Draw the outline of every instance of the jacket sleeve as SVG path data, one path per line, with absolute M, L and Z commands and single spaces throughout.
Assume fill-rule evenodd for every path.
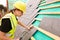
M 1 22 L 0 31 L 1 31 L 5 33 L 9 32 L 12 28 L 11 23 L 9 18 L 4 18 L 4 20 L 3 18 Z

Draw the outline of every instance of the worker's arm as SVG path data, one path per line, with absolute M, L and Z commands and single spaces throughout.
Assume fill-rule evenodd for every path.
M 5 33 L 0 31 L 0 40 L 19 40 L 19 38 L 15 39 L 12 39 L 4 35 L 7 33 Z
M 0 29 L 0 39 L 3 40 L 12 40 L 12 39 L 6 36 L 6 32 L 7 33 L 12 29 L 11 25 L 10 20 L 9 18 L 4 18 L 3 20 L 2 18 Z
M 0 31 L 0 40 L 14 40 L 10 38 L 6 36 L 5 37 L 5 33 Z
M 18 21 L 18 24 L 25 28 L 29 30 L 31 28 L 29 27 L 28 27 L 22 23 L 23 22 Z

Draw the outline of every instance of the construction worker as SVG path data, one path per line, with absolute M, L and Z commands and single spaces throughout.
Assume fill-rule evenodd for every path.
M 23 15 L 24 12 L 25 14 L 26 8 L 26 4 L 23 2 L 18 2 L 14 3 L 14 8 L 15 9 L 11 10 L 11 12 L 7 14 L 3 17 L 2 18 L 0 30 L 0 39 L 3 40 L 20 40 L 18 39 L 14 39 L 14 35 L 16 28 L 17 24 L 18 24 L 26 28 L 26 29 L 30 29 L 32 27 L 28 27 L 21 22 L 17 20 L 19 19 L 16 18 L 17 15 L 19 17 Z

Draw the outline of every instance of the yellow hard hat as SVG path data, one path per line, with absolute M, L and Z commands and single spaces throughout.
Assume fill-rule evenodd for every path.
M 22 11 L 23 11 L 23 14 L 26 10 L 26 4 L 24 2 L 18 1 L 14 3 L 13 6 L 18 9 Z

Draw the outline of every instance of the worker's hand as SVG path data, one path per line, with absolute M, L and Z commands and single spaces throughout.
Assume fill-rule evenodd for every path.
M 33 27 L 34 26 L 30 26 L 29 28 L 28 26 L 28 30 L 32 29 Z

